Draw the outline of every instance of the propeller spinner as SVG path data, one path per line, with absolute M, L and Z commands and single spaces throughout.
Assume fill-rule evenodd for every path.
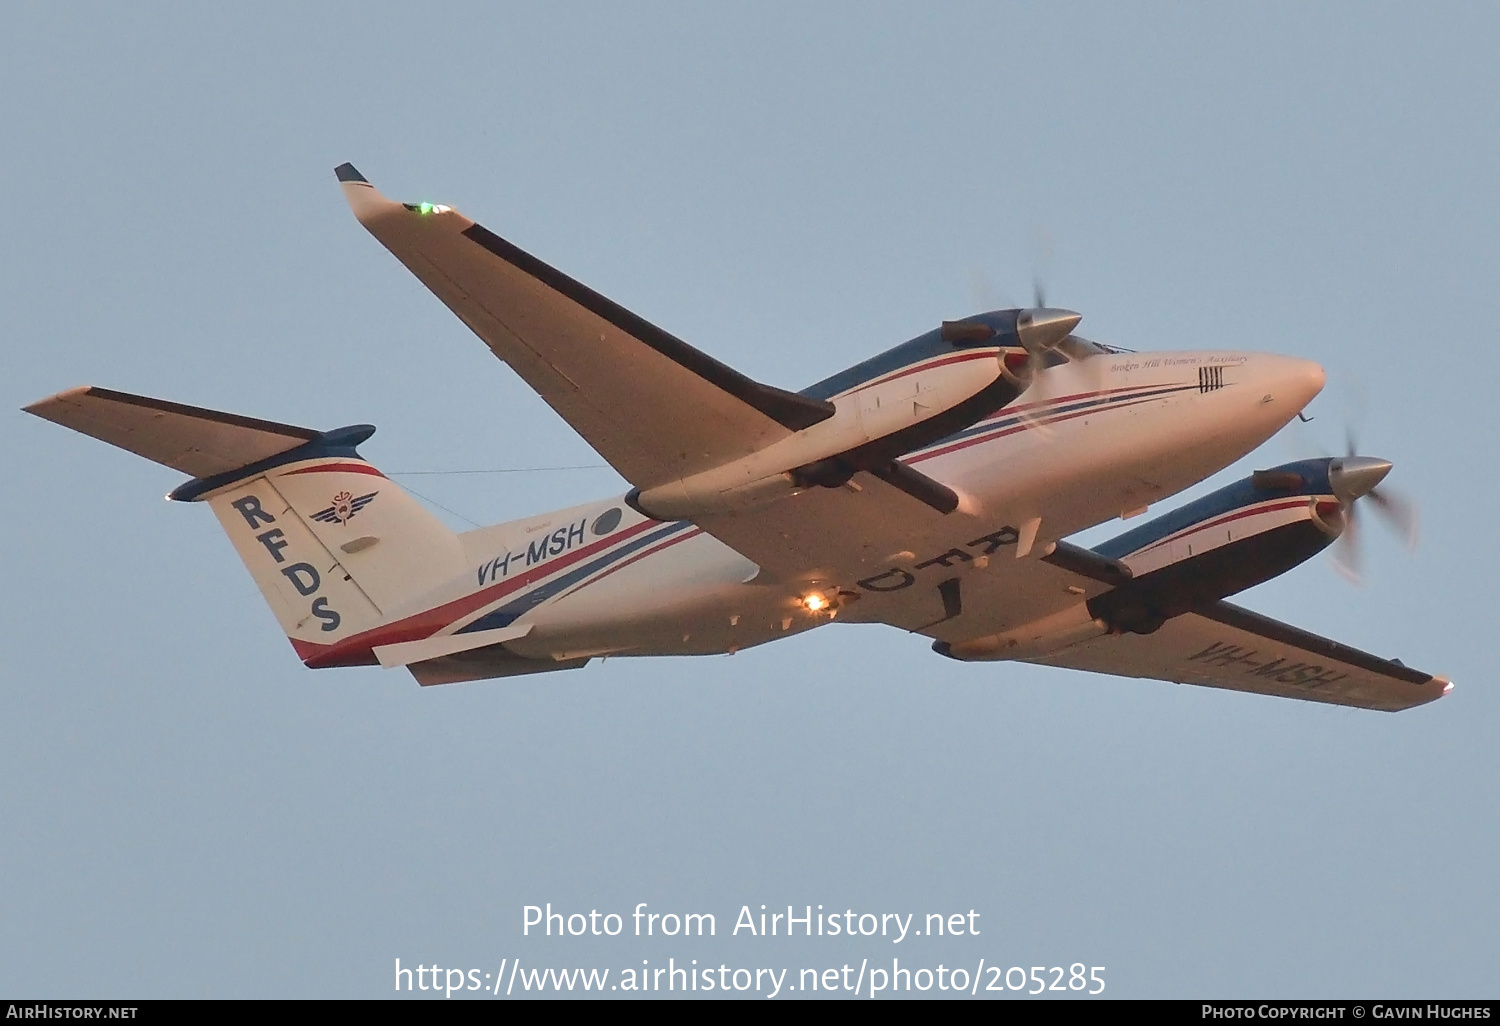
M 1043 307 L 1022 310 L 1017 321 L 1017 331 L 1021 344 L 1033 358 L 1037 358 L 1063 341 L 1081 321 L 1082 315 L 1068 310 Z
M 1394 465 L 1388 460 L 1354 455 L 1355 443 L 1351 434 L 1348 445 L 1349 455 L 1332 459 L 1329 465 L 1329 480 L 1331 488 L 1343 507 L 1345 524 L 1339 538 L 1334 567 L 1355 583 L 1361 582 L 1362 553 L 1357 513 L 1359 499 L 1367 497 L 1374 503 L 1377 513 L 1413 548 L 1415 544 L 1417 519 L 1415 505 L 1379 487 Z

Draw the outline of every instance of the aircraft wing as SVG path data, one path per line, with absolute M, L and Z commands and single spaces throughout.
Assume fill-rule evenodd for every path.
M 833 405 L 756 382 L 639 317 L 447 207 L 393 202 L 380 194 L 347 162 L 335 171 L 356 218 L 631 483 L 644 490 L 750 454 L 832 415 Z
M 1447 680 L 1315 635 L 1221 600 L 1168 621 L 1152 635 L 1105 635 L 1026 662 L 1111 674 L 1214 687 L 1384 711 L 1398 711 L 1435 700 L 1453 687 Z

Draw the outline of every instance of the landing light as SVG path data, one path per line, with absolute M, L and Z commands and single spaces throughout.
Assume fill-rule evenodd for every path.
M 804 597 L 802 603 L 811 613 L 817 613 L 829 607 L 829 600 L 821 594 L 817 593 L 813 593 Z

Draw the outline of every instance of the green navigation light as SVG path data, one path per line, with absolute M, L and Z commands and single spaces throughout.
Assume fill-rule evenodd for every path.
M 433 211 L 434 207 L 433 204 L 427 202 L 423 202 L 418 205 L 419 212 L 424 215 L 429 214 Z

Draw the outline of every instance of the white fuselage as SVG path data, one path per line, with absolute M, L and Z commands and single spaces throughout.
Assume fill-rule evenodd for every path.
M 805 581 L 766 577 L 755 563 L 687 521 L 651 521 L 616 498 L 464 534 L 461 539 L 472 569 L 467 588 L 492 594 L 467 621 L 532 623 L 531 632 L 507 645 L 520 655 L 557 659 L 614 654 L 700 654 L 730 652 L 827 623 L 835 616 L 918 629 L 910 605 L 930 588 L 886 588 L 884 581 L 921 580 L 921 554 L 968 546 L 964 570 L 1002 576 L 1015 559 L 1014 528 L 1031 523 L 1037 550 L 1052 541 L 1120 516 L 1133 515 L 1203 479 L 1253 450 L 1295 416 L 1323 386 L 1323 370 L 1309 361 L 1270 355 L 1218 352 L 1103 354 L 1046 370 L 1014 404 L 948 439 L 904 456 L 903 461 L 960 493 L 959 510 L 928 521 L 894 552 L 855 565 L 823 567 L 821 592 L 844 591 L 861 599 L 847 609 L 808 609 Z

